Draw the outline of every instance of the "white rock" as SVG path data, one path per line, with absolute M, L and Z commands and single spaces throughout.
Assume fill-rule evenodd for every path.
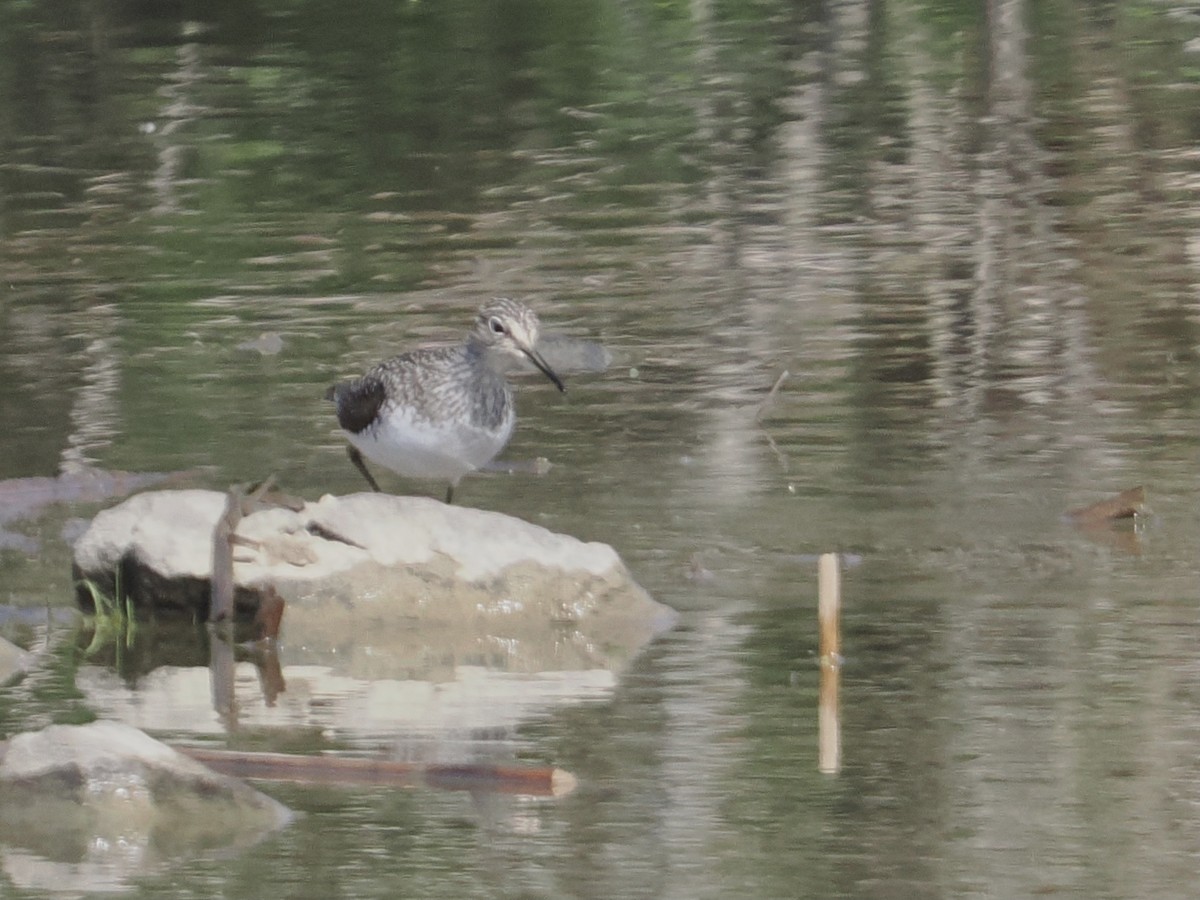
M 272 585 L 287 602 L 282 638 L 289 651 L 316 654 L 305 661 L 325 664 L 334 652 L 345 665 L 356 658 L 378 675 L 382 661 L 394 660 L 407 678 L 416 660 L 436 658 L 442 667 L 476 663 L 482 653 L 506 671 L 539 672 L 550 670 L 605 668 L 616 671 L 674 618 L 635 583 L 611 546 L 581 541 L 502 514 L 443 504 L 426 498 L 363 493 L 342 497 L 326 496 L 297 512 L 275 507 L 243 518 L 236 533 L 253 545 L 236 547 L 234 572 L 241 600 L 253 602 L 255 592 Z M 120 569 L 124 588 L 138 604 L 182 608 L 203 619 L 207 614 L 213 531 L 225 508 L 224 493 L 190 490 L 143 492 L 98 515 L 74 547 L 76 572 L 111 592 L 114 572 Z

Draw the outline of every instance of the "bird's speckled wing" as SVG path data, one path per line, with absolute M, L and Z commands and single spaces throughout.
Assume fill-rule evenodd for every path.
M 496 429 L 510 413 L 511 393 L 503 378 L 485 365 L 479 355 L 465 346 L 450 347 L 424 348 L 397 356 L 382 362 L 364 376 L 377 378 L 384 384 L 386 396 L 384 404 L 387 409 L 407 409 L 414 419 L 433 423 L 458 422 L 478 428 Z

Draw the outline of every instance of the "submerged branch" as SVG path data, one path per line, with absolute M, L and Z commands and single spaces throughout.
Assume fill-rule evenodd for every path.
M 1142 513 L 1145 501 L 1144 487 L 1139 485 L 1095 503 L 1068 511 L 1065 515 L 1078 526 L 1091 526 L 1134 517 Z
M 576 778 L 564 770 L 553 767 L 509 766 L 480 764 L 460 765 L 425 764 L 372 758 L 300 755 L 222 750 L 176 745 L 177 750 L 218 771 L 235 777 L 317 784 L 400 786 L 424 785 L 447 790 L 476 790 L 537 796 L 561 797 L 571 792 L 576 786 Z

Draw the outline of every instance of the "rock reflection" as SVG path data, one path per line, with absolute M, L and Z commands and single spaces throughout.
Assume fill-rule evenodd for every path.
M 109 668 L 92 664 L 81 666 L 75 680 L 90 706 L 102 714 L 153 733 L 212 738 L 238 731 L 275 734 L 278 741 L 307 732 L 352 746 L 373 747 L 383 740 L 402 758 L 435 759 L 444 763 L 468 759 L 499 734 L 510 734 L 523 720 L 561 705 L 606 699 L 615 688 L 615 675 L 604 670 L 550 672 L 538 674 L 507 673 L 483 667 L 459 665 L 436 680 L 363 679 L 344 675 L 332 666 L 285 663 L 281 671 L 287 690 L 280 694 L 268 689 L 259 664 L 240 660 L 231 670 L 225 667 L 161 665 L 129 681 Z

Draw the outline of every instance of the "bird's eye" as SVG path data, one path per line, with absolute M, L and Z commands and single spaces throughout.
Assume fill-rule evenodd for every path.
M 503 322 L 497 317 L 491 317 L 488 323 L 490 329 L 492 333 L 499 335 L 505 334 L 507 330 Z

